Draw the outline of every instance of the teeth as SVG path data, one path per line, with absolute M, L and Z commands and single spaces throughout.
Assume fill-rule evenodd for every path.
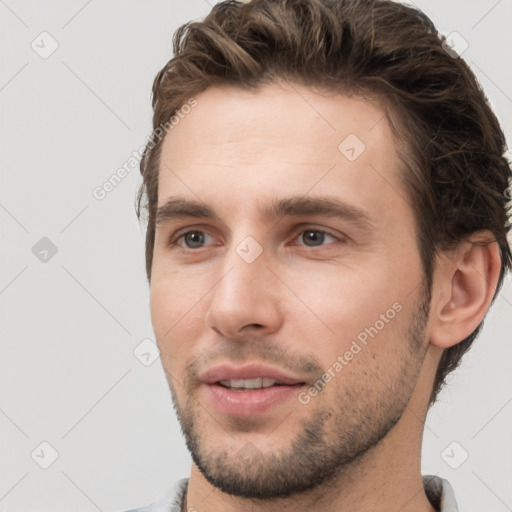
M 273 379 L 267 378 L 255 378 L 251 379 L 246 379 L 236 380 L 236 379 L 220 381 L 223 386 L 234 388 L 240 388 L 253 389 L 266 388 L 274 385 L 277 381 Z

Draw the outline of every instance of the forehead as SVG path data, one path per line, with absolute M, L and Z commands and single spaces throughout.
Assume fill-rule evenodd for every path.
M 377 102 L 357 97 L 316 90 L 295 84 L 276 83 L 265 86 L 254 92 L 231 87 L 211 87 L 196 96 L 197 105 L 169 132 L 164 141 L 160 168 L 158 201 L 161 205 L 170 194 L 179 194 L 189 198 L 214 201 L 216 197 L 248 203 L 265 196 L 274 198 L 280 190 L 283 196 L 296 194 L 339 192 L 340 197 L 358 196 L 361 202 L 376 201 L 376 208 L 383 208 L 391 202 L 403 201 L 404 197 L 399 179 L 402 164 L 395 151 L 395 144 L 385 111 Z
M 358 137 L 366 146 L 371 145 L 377 149 L 394 144 L 384 110 L 377 102 L 364 98 L 317 90 L 296 84 L 279 82 L 264 86 L 256 91 L 247 91 L 232 87 L 211 87 L 195 96 L 197 104 L 166 137 L 164 150 L 171 151 L 176 164 L 198 160 L 199 154 L 179 151 L 185 141 L 187 147 L 193 146 L 214 151 L 218 145 L 237 144 L 237 152 L 258 153 L 262 145 L 274 145 L 286 148 L 294 147 L 301 157 L 305 151 L 315 147 L 319 150 L 316 158 L 336 160 L 340 153 L 339 145 L 349 134 Z

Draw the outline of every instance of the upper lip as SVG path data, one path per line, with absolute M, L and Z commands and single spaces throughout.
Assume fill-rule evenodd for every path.
M 305 383 L 301 379 L 285 373 L 278 369 L 258 364 L 251 364 L 240 367 L 235 367 L 225 364 L 213 367 L 202 373 L 199 378 L 204 382 L 208 384 L 212 384 L 220 381 L 233 380 L 242 380 L 256 378 L 269 378 L 274 380 L 281 384 L 293 385 Z

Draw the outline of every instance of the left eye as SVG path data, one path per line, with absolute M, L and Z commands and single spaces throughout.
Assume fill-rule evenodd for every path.
M 314 247 L 324 245 L 326 237 L 330 237 L 334 241 L 338 240 L 333 236 L 324 231 L 315 229 L 309 229 L 303 231 L 299 234 L 298 238 L 304 242 L 304 244 L 298 244 L 301 245 L 305 245 L 309 247 Z

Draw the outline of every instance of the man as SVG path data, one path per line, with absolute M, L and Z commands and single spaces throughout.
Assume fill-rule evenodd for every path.
M 468 66 L 449 49 L 428 18 L 417 10 L 391 1 L 256 0 L 217 4 L 205 20 L 180 27 L 175 36 L 175 55 L 154 79 L 153 96 L 155 138 L 147 146 L 141 166 L 144 182 L 139 195 L 139 208 L 147 207 L 146 267 L 150 288 L 152 322 L 175 408 L 193 461 L 190 477 L 179 480 L 161 500 L 138 511 L 416 511 L 457 511 L 453 490 L 447 480 L 419 472 L 424 421 L 446 378 L 470 347 L 512 261 L 507 238 L 507 190 L 510 178 L 502 130 Z

